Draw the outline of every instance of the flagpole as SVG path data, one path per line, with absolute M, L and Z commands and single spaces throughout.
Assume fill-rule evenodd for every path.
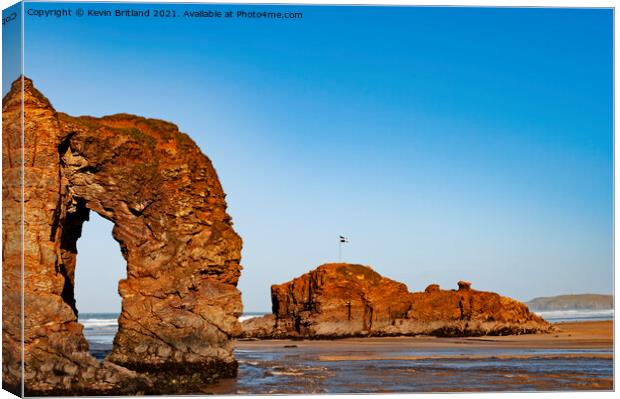
M 340 235 L 339 238 L 339 247 L 338 258 L 338 262 L 341 263 L 342 261 L 342 248 L 344 243 L 348 243 L 348 238 L 344 236 Z
M 341 259 L 342 245 L 342 241 L 339 237 L 339 247 L 338 262 L 341 263 Z

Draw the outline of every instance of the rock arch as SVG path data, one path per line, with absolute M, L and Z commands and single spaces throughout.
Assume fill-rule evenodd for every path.
M 242 311 L 240 294 L 236 287 L 240 272 L 241 239 L 235 232 L 226 210 L 225 195 L 212 164 L 189 137 L 167 122 L 123 114 L 98 118 L 69 116 L 55 111 L 49 101 L 24 78 L 24 144 L 22 149 L 18 119 L 21 113 L 21 79 L 15 82 L 11 91 L 3 100 L 3 162 L 3 214 L 18 212 L 19 198 L 7 195 L 19 189 L 17 154 L 24 153 L 24 294 L 25 390 L 31 394 L 164 393 L 195 392 L 198 387 L 216 378 L 236 375 L 237 364 L 232 354 L 232 337 L 239 332 L 238 317 Z M 73 294 L 77 239 L 91 210 L 114 223 L 113 233 L 127 262 L 127 278 L 119 282 L 122 310 L 112 353 L 101 364 L 91 357 L 77 317 Z M 6 316 L 18 295 L 19 285 L 15 285 L 21 250 L 14 237 L 5 236 L 3 243 L 3 304 Z M 19 385 L 18 350 L 19 325 L 15 317 L 6 319 L 3 327 L 4 385 L 15 388 Z

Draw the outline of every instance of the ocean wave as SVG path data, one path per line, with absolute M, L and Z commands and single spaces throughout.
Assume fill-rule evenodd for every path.
M 239 322 L 242 322 L 246 320 L 258 317 L 260 317 L 260 315 L 243 315 L 239 317 Z
M 118 326 L 117 318 L 79 318 L 78 321 L 86 328 L 95 328 L 110 327 L 114 327 Z M 262 314 L 246 314 L 239 317 L 240 322 L 256 317 L 262 316 Z
M 118 323 L 116 319 L 78 319 L 79 322 L 86 328 L 91 328 L 110 327 L 114 327 L 118 325 Z
M 604 310 L 566 310 L 544 311 L 534 311 L 536 314 L 549 321 L 558 320 L 570 320 L 593 319 L 613 319 L 614 313 L 614 309 L 608 309 Z

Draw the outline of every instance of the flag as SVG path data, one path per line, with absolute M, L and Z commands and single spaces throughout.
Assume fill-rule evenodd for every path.
M 348 238 L 343 236 L 339 236 L 340 243 L 347 243 L 349 242 Z

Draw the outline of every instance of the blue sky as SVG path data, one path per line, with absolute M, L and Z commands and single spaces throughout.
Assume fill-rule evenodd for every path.
M 13 80 L 20 74 L 21 68 L 21 49 L 22 45 L 21 38 L 21 8 L 21 4 L 15 4 L 3 10 L 2 14 L 4 23 L 2 27 L 3 36 L 2 45 L 2 56 L 3 96 L 8 91 Z
M 289 280 L 325 262 L 338 260 L 338 234 L 351 238 L 342 255 L 345 261 L 371 265 L 381 274 L 406 283 L 411 290 L 422 290 L 431 282 L 453 289 L 459 279 L 472 280 L 474 288 L 490 290 L 522 300 L 545 295 L 612 292 L 613 99 L 612 84 L 612 10 L 529 9 L 266 6 L 243 5 L 243 9 L 303 11 L 302 20 L 86 18 L 25 18 L 25 72 L 58 109 L 73 115 L 103 115 L 125 112 L 172 121 L 191 136 L 213 161 L 228 197 L 229 212 L 244 243 L 241 288 L 246 311 L 270 310 L 269 285 Z M 125 270 L 118 246 L 110 236 L 111 226 L 93 217 L 80 241 L 76 282 L 78 309 L 85 312 L 120 309 L 116 285 Z M 165 5 L 169 10 L 238 9 L 234 6 Z M 114 9 L 128 6 L 91 4 L 84 9 Z M 26 8 L 59 8 L 31 2 Z

